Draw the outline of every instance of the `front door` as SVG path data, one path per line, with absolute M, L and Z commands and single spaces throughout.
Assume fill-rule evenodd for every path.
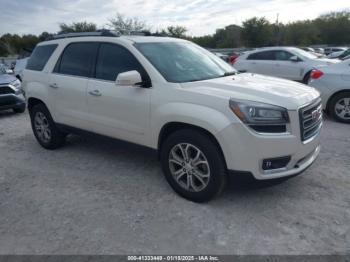
M 143 78 L 148 78 L 147 74 L 141 65 L 131 52 L 124 47 L 116 44 L 108 43 L 101 43 L 99 48 L 94 79 L 90 79 L 88 83 L 87 100 L 88 108 L 90 119 L 93 124 L 95 132 L 101 134 L 141 144 L 145 144 L 149 134 L 150 101 L 151 88 L 144 88 L 132 86 L 117 86 L 115 81 L 119 73 L 135 70 L 139 72 Z

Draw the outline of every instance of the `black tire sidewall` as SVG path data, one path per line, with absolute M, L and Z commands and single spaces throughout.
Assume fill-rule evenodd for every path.
M 350 92 L 343 92 L 334 96 L 331 100 L 329 106 L 329 112 L 331 117 L 339 122 L 346 123 L 350 123 L 350 120 L 346 120 L 341 118 L 336 114 L 335 110 L 335 106 L 338 101 L 343 98 L 350 98 Z
M 35 106 L 30 110 L 30 114 L 32 129 L 34 134 L 37 140 L 41 146 L 47 149 L 55 149 L 63 145 L 64 143 L 64 135 L 59 131 L 54 122 L 51 115 L 45 105 L 41 104 Z M 48 121 L 50 130 L 51 132 L 51 138 L 49 142 L 42 141 L 39 137 L 35 128 L 34 120 L 35 116 L 38 112 L 40 112 L 45 115 Z
M 226 170 L 223 158 L 216 144 L 206 135 L 200 132 L 189 129 L 187 130 L 177 131 L 169 136 L 163 143 L 161 149 L 160 157 L 163 171 L 166 179 L 175 192 L 185 198 L 195 202 L 207 202 L 213 198 L 222 191 L 226 181 Z M 169 164 L 169 157 L 170 151 L 175 145 L 180 143 L 189 143 L 200 149 L 208 160 L 210 169 L 210 179 L 206 188 L 199 192 L 191 192 L 186 190 L 179 185 L 178 184 L 173 177 L 170 171 Z

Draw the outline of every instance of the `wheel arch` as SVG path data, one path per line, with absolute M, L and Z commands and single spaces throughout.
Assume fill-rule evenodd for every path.
M 223 160 L 225 165 L 226 170 L 227 166 L 225 157 L 221 146 L 219 142 L 213 133 L 202 127 L 195 125 L 187 123 L 181 122 L 167 122 L 161 129 L 159 133 L 158 139 L 158 143 L 157 147 L 158 151 L 158 158 L 160 158 L 160 149 L 165 139 L 171 134 L 179 130 L 188 129 L 196 130 L 197 131 L 205 135 L 216 145 Z
M 327 113 L 329 113 L 329 110 L 330 104 L 333 98 L 338 95 L 345 92 L 350 92 L 350 88 L 346 89 L 343 89 L 336 92 L 331 95 L 328 99 L 326 103 L 326 108 L 325 108 Z

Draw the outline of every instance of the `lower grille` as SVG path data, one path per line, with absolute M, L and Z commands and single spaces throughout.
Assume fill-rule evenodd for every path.
M 301 141 L 305 141 L 311 138 L 317 134 L 320 130 L 320 128 L 322 124 L 322 104 L 320 99 L 304 107 L 299 109 L 300 128 L 301 134 Z
M 14 90 L 8 86 L 0 86 L 0 95 L 9 94 L 15 94 L 15 90 Z

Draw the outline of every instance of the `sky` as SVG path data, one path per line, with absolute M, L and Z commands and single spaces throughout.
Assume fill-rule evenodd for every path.
M 222 28 L 230 24 L 241 25 L 243 21 L 254 16 L 265 17 L 271 22 L 275 22 L 278 14 L 280 21 L 285 23 L 298 20 L 313 19 L 323 14 L 333 11 L 350 10 L 350 0 L 229 0 L 110 0 L 106 1 L 100 0 L 0 0 L 0 35 L 5 33 L 30 34 L 39 34 L 44 31 L 56 33 L 59 29 L 59 24 L 86 21 L 96 23 L 99 28 L 105 28 L 109 21 L 117 12 L 129 17 L 134 17 L 144 21 L 151 26 L 152 31 L 164 28 L 170 25 L 180 25 L 188 28 L 188 35 L 199 36 L 214 33 L 217 28 Z

